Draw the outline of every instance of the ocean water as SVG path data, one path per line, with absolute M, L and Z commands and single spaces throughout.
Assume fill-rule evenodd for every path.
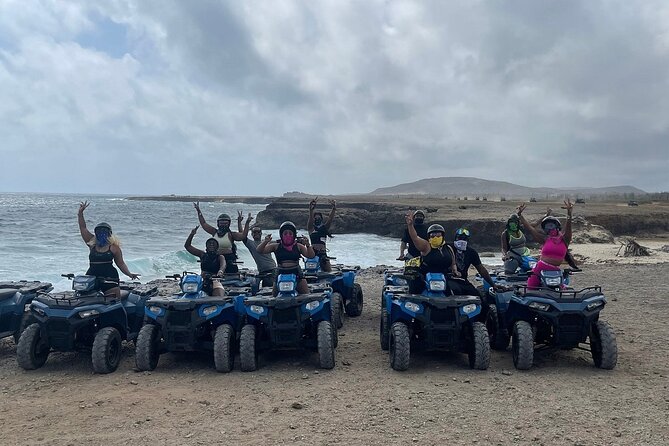
M 64 273 L 84 274 L 88 267 L 88 250 L 79 233 L 77 218 L 79 203 L 85 200 L 92 204 L 84 211 L 87 225 L 90 231 L 101 221 L 111 224 L 114 234 L 120 238 L 124 258 L 131 272 L 140 274 L 142 282 L 189 270 L 200 270 L 196 258 L 185 251 L 183 244 L 189 233 L 199 222 L 192 203 L 184 202 L 126 200 L 123 196 L 7 193 L 0 193 L 0 280 L 40 280 L 53 283 L 56 290 L 70 289 L 70 282 L 60 276 Z M 329 254 L 337 258 L 334 262 L 367 267 L 383 264 L 400 266 L 401 262 L 395 260 L 399 250 L 399 239 L 367 234 L 337 234 L 334 227 L 335 237 L 328 241 Z M 237 210 L 242 210 L 245 216 L 250 212 L 255 216 L 265 205 L 202 202 L 200 207 L 208 223 L 215 225 L 216 217 L 222 213 L 231 214 L 235 229 Z M 255 268 L 255 263 L 244 245 L 238 243 L 238 254 L 245 267 Z M 192 244 L 202 250 L 208 234 L 200 228 Z M 487 264 L 501 264 L 501 260 L 497 257 L 481 259 Z M 277 238 L 277 228 L 263 228 L 265 233 L 269 230 Z M 306 229 L 300 229 L 300 233 L 306 234 Z

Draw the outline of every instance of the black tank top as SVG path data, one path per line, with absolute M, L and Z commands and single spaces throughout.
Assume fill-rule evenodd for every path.
M 217 274 L 220 269 L 220 258 L 218 253 L 209 254 L 211 253 L 206 253 L 201 256 L 201 271 L 212 274 Z
M 310 234 L 310 240 L 312 245 L 317 244 L 321 244 L 325 246 L 328 232 L 325 225 L 321 225 L 312 232 Z
M 422 257 L 421 267 L 421 271 L 423 274 L 428 273 L 440 273 L 447 274 L 451 271 L 452 259 L 451 251 L 446 244 L 440 248 L 432 248 L 428 254 Z
M 292 251 L 286 250 L 280 242 L 275 252 L 276 261 L 279 266 L 281 266 L 283 262 L 290 261 L 295 262 L 299 262 L 301 255 L 296 243 L 294 246 Z
M 106 263 L 111 264 L 114 256 L 110 249 L 104 252 L 98 252 L 95 248 L 91 246 L 89 256 L 89 262 L 92 264 L 99 264 Z

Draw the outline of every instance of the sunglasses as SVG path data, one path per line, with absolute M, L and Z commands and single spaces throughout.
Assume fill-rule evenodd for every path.
M 553 223 L 547 223 L 544 225 L 544 229 L 546 230 L 550 230 L 557 229 L 557 225 L 556 225 Z

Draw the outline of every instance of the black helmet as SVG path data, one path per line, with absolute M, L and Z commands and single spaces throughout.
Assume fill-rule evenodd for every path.
M 419 216 L 419 214 L 423 216 L 423 218 L 425 218 L 425 214 L 424 211 L 420 210 L 415 210 L 417 211 L 414 211 L 413 215 L 414 219 L 418 214 Z
M 110 225 L 108 223 L 102 222 L 95 226 L 94 231 L 95 232 L 99 230 L 100 229 L 107 229 L 110 234 L 112 233 L 112 229 Z
M 297 235 L 297 229 L 294 223 L 290 221 L 286 221 L 281 224 L 281 225 L 279 229 L 279 236 L 287 229 L 292 231 L 294 233 L 293 234 Z
M 561 228 L 561 224 L 558 218 L 553 216 L 548 216 L 544 217 L 541 222 L 541 226 L 542 230 L 545 230 L 545 224 L 551 222 L 555 224 L 558 230 L 562 229 Z
M 222 220 L 232 221 L 230 215 L 223 213 L 218 216 L 217 221 Z
M 512 213 L 507 220 L 507 225 L 510 223 L 514 222 L 518 224 L 520 223 L 520 219 L 518 215 L 516 213 Z
M 215 243 L 216 247 L 217 250 L 219 246 L 219 243 L 217 239 L 212 237 L 210 238 L 208 238 L 205 243 L 205 246 L 212 242 Z
M 444 234 L 445 236 L 445 230 L 443 226 L 439 224 L 432 224 L 432 225 L 428 227 L 427 233 L 428 235 L 433 232 L 441 232 L 443 236 Z
M 465 239 L 465 240 L 469 239 L 470 235 L 470 231 L 466 228 L 459 228 L 455 231 L 455 235 L 454 239 L 457 240 Z

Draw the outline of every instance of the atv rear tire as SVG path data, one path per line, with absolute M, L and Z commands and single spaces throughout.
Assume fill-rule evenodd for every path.
M 507 349 L 510 339 L 510 337 L 507 329 L 501 326 L 500 323 L 496 305 L 492 304 L 488 304 L 488 312 L 486 320 L 486 326 L 490 339 L 490 345 L 492 349 L 503 351 Z
M 103 327 L 95 336 L 92 348 L 92 363 L 95 373 L 106 374 L 113 372 L 117 369 L 121 359 L 122 349 L 122 340 L 119 331 L 113 327 Z
M 390 327 L 389 346 L 390 351 L 389 355 L 391 367 L 397 371 L 405 371 L 409 368 L 410 358 L 410 336 L 408 326 L 402 322 L 396 322 Z
M 42 339 L 40 327 L 38 323 L 33 323 L 25 329 L 20 338 L 17 347 L 17 361 L 19 366 L 26 370 L 33 370 L 42 367 L 45 363 L 51 350 L 46 341 Z
M 389 350 L 389 335 L 390 337 L 388 322 L 388 312 L 384 305 L 382 304 L 380 324 L 380 342 L 382 350 L 387 351 Z
M 517 370 L 527 370 L 533 365 L 534 343 L 533 331 L 531 325 L 525 321 L 517 321 L 514 325 L 512 342 L 513 362 Z
M 335 355 L 334 338 L 336 335 L 334 328 L 329 321 L 322 321 L 318 323 L 317 334 L 317 342 L 319 363 L 319 367 L 325 369 L 332 369 L 335 365 Z
M 255 371 L 257 367 L 256 331 L 256 326 L 249 324 L 243 326 L 240 335 L 240 345 L 239 349 L 240 359 L 240 367 L 243 372 Z
M 331 298 L 331 321 L 336 329 L 340 329 L 343 325 L 343 315 L 344 309 L 343 302 L 343 298 L 341 294 L 337 292 L 333 292 Z
M 154 370 L 157 366 L 159 360 L 160 330 L 159 326 L 152 324 L 147 324 L 142 327 L 136 340 L 136 354 L 135 356 L 136 368 L 141 371 L 147 371 Z
M 596 367 L 609 370 L 614 368 L 617 363 L 617 343 L 615 334 L 610 325 L 606 322 L 599 320 L 591 325 L 589 337 L 592 357 Z
M 234 363 L 233 343 L 235 339 L 235 335 L 233 327 L 228 324 L 221 324 L 216 330 L 214 340 L 214 363 L 217 371 L 226 373 L 231 371 L 233 369 Z
M 468 354 L 470 367 L 479 370 L 485 370 L 488 368 L 490 361 L 490 342 L 488 333 L 485 325 L 480 322 L 475 322 L 472 324 L 471 343 Z
M 363 296 L 362 287 L 356 283 L 353 287 L 351 298 L 346 302 L 345 310 L 346 314 L 350 317 L 357 317 L 361 315 L 363 308 L 364 301 L 363 300 Z

